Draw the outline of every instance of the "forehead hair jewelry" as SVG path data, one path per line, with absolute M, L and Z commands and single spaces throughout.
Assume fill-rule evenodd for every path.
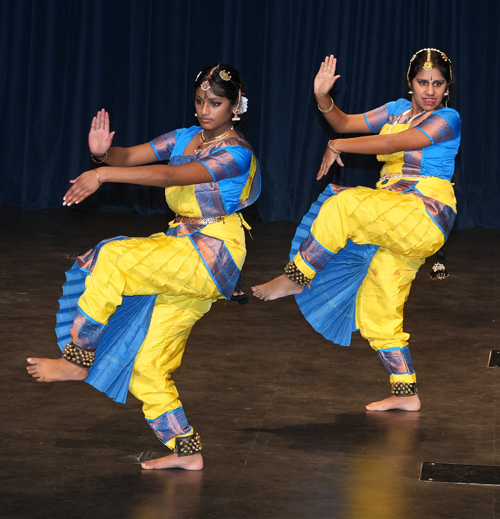
M 433 69 L 433 64 L 432 64 L 430 55 L 431 51 L 430 49 L 427 49 L 427 61 L 424 63 L 423 68 L 424 70 L 429 71 Z
M 220 65 L 215 65 L 210 71 L 206 77 L 206 79 L 202 82 L 201 87 L 204 92 L 208 91 L 210 88 L 210 84 L 209 80 L 211 79 L 214 72 L 219 66 Z M 201 73 L 201 72 L 197 75 L 196 81 L 197 81 Z
M 408 69 L 407 74 L 407 81 L 410 85 L 409 75 L 412 64 L 415 59 L 417 55 L 423 52 L 427 52 L 426 62 L 423 64 L 423 69 L 427 71 L 433 70 L 434 66 L 431 60 L 431 50 L 440 54 L 443 61 L 447 62 L 449 66 L 450 76 L 450 83 L 453 77 L 452 72 L 451 61 L 446 54 L 438 49 L 432 48 L 424 48 L 415 53 L 410 60 Z

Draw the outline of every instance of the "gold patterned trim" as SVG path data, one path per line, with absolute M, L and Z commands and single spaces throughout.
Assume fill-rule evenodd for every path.
M 202 217 L 190 217 L 177 215 L 173 221 L 174 224 L 180 223 L 187 224 L 198 225 L 196 224 L 206 225 L 214 223 L 222 222 L 228 215 L 209 217 L 206 218 Z
M 383 174 L 380 178 L 383 180 L 389 180 L 395 178 L 403 178 L 416 179 L 414 178 L 421 179 L 426 179 L 435 178 L 434 176 L 428 175 L 422 175 L 402 174 L 397 174 L 393 175 L 389 174 Z

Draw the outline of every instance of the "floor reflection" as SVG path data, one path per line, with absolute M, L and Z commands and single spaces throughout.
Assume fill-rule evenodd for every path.
M 361 449 L 349 454 L 354 463 L 348 476 L 345 509 L 345 519 L 372 519 L 408 516 L 408 504 L 411 500 L 407 487 L 404 483 L 407 476 L 406 470 L 409 458 L 413 458 L 417 442 L 417 436 L 420 413 L 415 413 L 393 411 L 381 413 L 372 412 L 366 414 L 366 427 L 370 429 L 373 440 L 366 442 Z
M 206 517 L 203 513 L 201 505 L 201 496 L 203 481 L 203 471 L 185 471 L 178 469 L 170 470 L 154 470 L 141 472 L 141 486 L 151 486 L 155 487 L 155 492 L 143 498 L 141 502 L 135 506 L 128 517 L 132 519 L 177 519 L 181 517 L 188 517 L 195 519 Z

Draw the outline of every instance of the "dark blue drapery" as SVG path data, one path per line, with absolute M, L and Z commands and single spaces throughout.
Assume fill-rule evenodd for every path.
M 69 180 L 90 166 L 86 140 L 91 118 L 102 106 L 110 111 L 116 145 L 126 146 L 143 142 L 172 129 L 194 124 L 191 86 L 198 71 L 205 65 L 219 61 L 230 62 L 240 69 L 248 86 L 249 126 L 247 137 L 256 150 L 263 169 L 263 193 L 257 209 L 264 220 L 299 220 L 325 185 L 314 180 L 328 136 L 333 136 L 318 113 L 312 93 L 312 81 L 322 59 L 329 52 L 338 55 L 340 79 L 334 93 L 335 102 L 348 113 L 366 111 L 405 94 L 404 78 L 410 56 L 422 47 L 438 47 L 450 56 L 457 82 L 451 105 L 461 113 L 463 126 L 462 147 L 457 161 L 458 227 L 500 227 L 498 144 L 500 140 L 495 116 L 500 112 L 496 87 L 500 82 L 500 64 L 497 22 L 500 18 L 500 4 L 495 0 L 454 0 L 406 2 L 399 0 L 212 0 L 3 0 L 0 5 L 0 111 L 2 123 L 0 204 L 19 205 L 28 210 L 58 207 Z M 165 209 L 161 190 L 124 185 L 106 186 L 82 205 L 91 208 L 132 208 L 144 214 Z M 373 158 L 351 156 L 342 172 L 333 167 L 329 180 L 345 185 L 374 184 L 379 166 Z

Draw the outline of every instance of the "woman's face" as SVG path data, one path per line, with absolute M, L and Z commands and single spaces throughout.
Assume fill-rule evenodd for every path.
M 415 114 L 424 111 L 431 111 L 437 109 L 442 102 L 444 94 L 447 88 L 447 82 L 438 68 L 435 66 L 432 70 L 428 71 L 421 69 L 413 79 L 411 84 L 413 92 L 412 99 L 412 103 Z
M 228 130 L 231 126 L 231 121 L 233 114 L 232 110 L 233 106 L 226 97 L 217 96 L 211 89 L 204 92 L 200 87 L 196 90 L 195 97 L 195 107 L 198 120 L 201 127 L 212 136 L 216 136 Z

